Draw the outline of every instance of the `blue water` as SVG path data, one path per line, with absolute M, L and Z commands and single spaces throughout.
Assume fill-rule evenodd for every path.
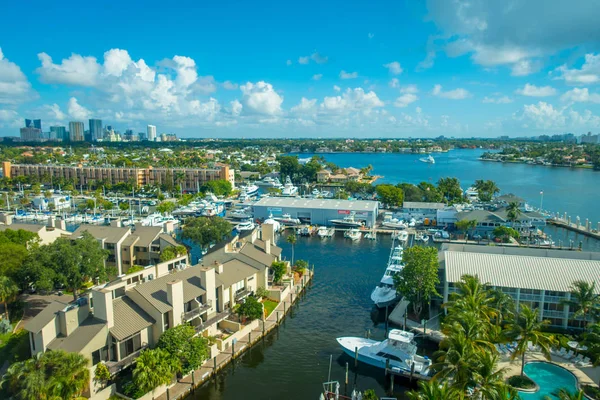
M 530 393 L 520 392 L 519 395 L 523 400 L 541 400 L 548 396 L 554 399 L 558 397 L 552 396 L 552 394 L 563 388 L 572 393 L 576 391 L 577 381 L 573 374 L 561 367 L 547 362 L 532 362 L 525 365 L 524 370 L 525 374 L 539 385 L 540 389 L 537 393 Z

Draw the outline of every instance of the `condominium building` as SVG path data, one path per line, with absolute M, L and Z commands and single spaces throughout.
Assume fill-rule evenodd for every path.
M 153 142 L 156 140 L 156 126 L 152 125 L 148 125 L 147 128 L 147 140 Z
M 82 122 L 78 122 L 72 121 L 70 122 L 69 123 L 69 137 L 70 141 L 83 141 L 84 139 L 84 123 Z
M 42 138 L 42 133 L 41 129 L 36 128 L 32 126 L 28 127 L 20 128 L 20 137 L 22 141 L 31 142 L 36 141 L 40 141 Z
M 539 309 L 539 318 L 550 321 L 550 326 L 562 328 L 582 328 L 584 324 L 583 318 L 574 318 L 574 311 L 567 305 L 562 304 L 562 300 L 571 299 L 570 286 L 576 281 L 596 282 L 596 292 L 600 292 L 600 253 L 543 249 L 447 244 L 442 247 L 439 255 L 442 276 L 444 302 L 448 301 L 449 296 L 455 289 L 462 276 L 467 275 L 477 276 L 482 283 L 511 295 L 515 301 L 518 308 L 521 303 Z
M 71 180 L 77 185 L 92 186 L 100 182 L 105 182 L 110 184 L 127 183 L 132 183 L 138 187 L 146 185 L 169 185 L 173 186 L 181 185 L 183 191 L 196 191 L 200 186 L 209 181 L 222 179 L 227 180 L 234 186 L 234 170 L 230 169 L 228 165 L 222 164 L 215 165 L 211 168 L 157 168 L 109 167 L 50 165 L 13 164 L 7 161 L 2 163 L 3 177 L 34 176 L 40 179 L 43 177 L 60 178 Z
M 48 137 L 52 140 L 68 140 L 68 136 L 67 134 L 66 127 L 64 126 L 51 126 L 50 129 L 50 137 Z
M 33 119 L 35 120 L 29 119 L 25 119 L 25 127 L 32 127 L 40 130 L 40 131 L 42 130 L 42 126 L 41 119 Z
M 90 137 L 91 141 L 96 141 L 103 138 L 103 131 L 102 120 L 100 119 L 89 119 L 89 129 Z

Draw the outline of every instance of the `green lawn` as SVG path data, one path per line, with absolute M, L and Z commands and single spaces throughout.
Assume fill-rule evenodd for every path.
M 265 299 L 263 302 L 264 307 L 266 316 L 267 317 L 271 314 L 276 307 L 277 307 L 278 303 L 270 299 Z

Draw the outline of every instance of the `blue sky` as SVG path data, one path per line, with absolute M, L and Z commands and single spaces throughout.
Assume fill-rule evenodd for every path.
M 248 1 L 192 2 L 96 2 L 92 4 L 70 1 L 52 2 L 43 1 L 10 2 L 0 7 L 0 135 L 16 136 L 24 118 L 42 118 L 44 131 L 52 125 L 68 125 L 68 121 L 98 118 L 120 130 L 144 131 L 147 124 L 155 124 L 159 132 L 174 133 L 184 137 L 401 137 L 529 135 L 597 131 L 600 123 L 600 0 L 589 0 L 574 7 L 571 1 L 514 0 L 509 2 L 474 0 L 379 1 L 307 1 L 298 2 Z

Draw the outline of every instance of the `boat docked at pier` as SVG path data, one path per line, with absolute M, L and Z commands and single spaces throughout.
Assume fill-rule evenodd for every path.
M 424 377 L 429 376 L 432 362 L 428 357 L 417 354 L 417 347 L 413 333 L 397 329 L 391 329 L 388 335 L 388 338 L 382 341 L 377 341 L 360 337 L 340 337 L 336 339 L 345 353 L 363 363 L 382 369 L 389 368 L 393 371 L 409 373 L 413 372 Z
M 396 218 L 387 218 L 389 219 L 384 219 L 383 223 L 382 221 L 382 226 L 386 228 L 393 229 L 398 229 L 403 230 L 401 229 L 405 229 L 409 226 L 402 220 L 400 220 Z
M 262 180 L 254 182 L 254 185 L 259 187 L 261 191 L 266 193 L 267 192 L 271 189 L 281 190 L 283 189 L 283 185 L 281 183 L 278 178 L 266 177 L 262 179 Z
M 303 227 L 299 230 L 299 234 L 302 236 L 312 236 L 317 231 L 317 227 L 316 226 L 308 225 Z
M 302 222 L 297 218 L 292 218 L 290 214 L 284 214 L 280 217 L 275 217 L 274 219 L 284 225 L 298 225 Z
M 334 225 L 341 227 L 350 227 L 357 228 L 362 226 L 364 222 L 355 220 L 355 214 L 352 212 L 342 219 L 333 219 L 329 221 Z
M 235 228 L 236 231 L 240 232 L 245 231 L 249 231 L 254 230 L 255 226 L 254 222 L 250 220 L 246 220 L 241 222 L 235 227 Z
M 378 285 L 371 294 L 371 299 L 376 306 L 380 308 L 386 307 L 391 305 L 398 301 L 400 297 L 397 292 L 394 285 L 394 276 L 398 274 L 403 268 L 402 258 L 403 250 L 402 246 L 396 245 L 394 241 L 392 244 L 392 248 L 386 269 L 383 276 Z
M 426 163 L 435 164 L 435 159 L 430 155 L 429 155 L 426 157 L 420 158 L 419 161 Z
M 240 188 L 239 200 L 243 202 L 244 202 L 258 195 L 259 189 L 260 188 L 256 185 L 252 184 L 250 185 L 244 186 Z
M 362 237 L 362 233 L 356 228 L 352 228 L 347 230 L 344 232 L 344 237 L 353 240 L 358 240 Z
M 252 218 L 252 213 L 250 209 L 248 208 L 245 208 L 241 209 L 237 209 L 230 211 L 232 212 L 227 212 L 227 216 L 233 219 L 245 219 Z
M 334 236 L 335 232 L 335 228 L 322 226 L 317 229 L 317 236 L 321 238 L 329 238 Z
M 286 179 L 285 183 L 281 191 L 281 196 L 288 197 L 294 197 L 298 195 L 298 187 L 294 186 L 289 176 Z

